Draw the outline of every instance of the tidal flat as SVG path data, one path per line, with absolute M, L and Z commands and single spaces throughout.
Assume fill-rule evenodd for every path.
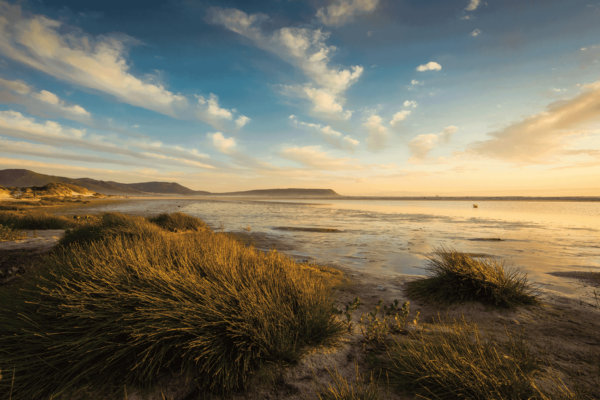
M 89 215 L 94 222 L 103 213 L 116 211 L 149 218 L 164 213 L 180 212 L 203 219 L 215 235 L 224 235 L 244 244 L 292 260 L 291 264 L 332 271 L 334 303 L 345 332 L 336 345 L 317 346 L 295 361 L 258 374 L 244 391 L 226 394 L 232 398 L 372 398 L 409 399 L 425 396 L 423 390 L 433 390 L 440 399 L 444 391 L 457 389 L 447 385 L 457 377 L 447 376 L 447 382 L 428 382 L 425 388 L 405 386 L 406 376 L 416 381 L 426 366 L 419 363 L 420 358 L 438 356 L 445 345 L 463 344 L 465 351 L 490 356 L 490 348 L 504 354 L 498 370 L 487 370 L 474 359 L 480 377 L 468 376 L 461 390 L 471 385 L 480 388 L 464 394 L 473 398 L 486 398 L 488 390 L 512 385 L 513 392 L 498 392 L 495 398 L 598 398 L 600 391 L 600 305 L 595 294 L 598 289 L 596 258 L 592 245 L 580 251 L 583 259 L 575 259 L 561 269 L 573 272 L 564 277 L 558 264 L 569 256 L 556 245 L 562 240 L 549 238 L 548 232 L 582 232 L 595 236 L 593 212 L 584 225 L 577 221 L 575 226 L 557 224 L 555 216 L 529 216 L 529 221 L 478 215 L 467 217 L 469 210 L 421 213 L 358 209 L 354 206 L 324 206 L 327 202 L 301 202 L 182 198 L 178 199 L 134 199 L 58 211 L 68 217 Z M 506 263 L 526 271 L 539 299 L 539 303 L 510 309 L 474 302 L 449 304 L 431 303 L 408 297 L 406 286 L 425 277 L 428 257 L 440 246 L 452 247 L 474 259 L 513 260 Z M 163 372 L 149 392 L 150 398 L 193 399 L 220 395 L 199 389 L 192 377 Z M 38 243 L 45 243 L 46 250 L 64 235 L 64 229 L 33 237 L 33 231 L 18 241 L 0 242 L 0 246 L 30 246 L 20 255 L 27 254 Z M 548 253 L 541 263 L 527 269 L 526 260 L 537 260 L 533 255 L 514 251 L 524 243 L 529 243 L 529 248 Z M 11 290 L 18 290 L 20 282 L 35 274 L 40 252 L 35 255 L 23 276 L 10 283 Z M 414 357 L 393 365 L 389 364 L 398 345 Z M 364 397 L 327 397 L 329 393 L 342 393 L 345 386 L 364 393 Z M 140 399 L 145 391 L 132 388 L 116 398 Z M 3 384 L 12 378 L 10 366 L 0 365 Z M 565 245 L 572 251 L 584 239 L 571 237 Z M 544 232 L 545 236 L 523 241 L 516 238 Z M 461 376 L 468 365 L 453 364 L 454 371 Z M 167 234 L 176 238 L 189 234 L 171 229 Z M 461 334 L 474 339 L 475 347 L 463 341 Z M 407 241 L 399 251 L 385 254 L 403 241 Z M 524 374 L 512 376 L 507 371 L 517 368 Z M 502 241 L 471 240 L 500 237 Z M 475 231 L 456 232 L 458 226 Z M 277 230 L 281 226 L 304 229 Z M 361 305 L 352 310 L 358 296 Z M 563 259 L 548 260 L 560 253 Z M 535 272 L 545 265 L 553 268 Z M 413 229 L 422 230 L 418 239 Z M 406 315 L 399 307 L 406 303 Z M 559 220 L 574 221 L 567 216 Z M 422 347 L 405 347 L 412 343 Z M 414 260 L 403 265 L 401 260 Z

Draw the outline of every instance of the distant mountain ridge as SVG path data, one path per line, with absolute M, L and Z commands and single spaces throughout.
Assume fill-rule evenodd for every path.
M 341 196 L 331 189 L 303 189 L 299 188 L 255 190 L 223 193 L 213 193 L 206 191 L 196 191 L 183 186 L 175 182 L 147 182 L 126 184 L 112 181 L 105 181 L 88 178 L 69 178 L 42 174 L 24 169 L 6 169 L 0 171 L 0 186 L 11 187 L 20 187 L 43 186 L 50 183 L 62 183 L 75 185 L 83 187 L 91 191 L 106 194 L 131 195 L 140 195 L 152 193 L 158 194 L 230 196 L 259 196 L 282 197 L 338 197 Z

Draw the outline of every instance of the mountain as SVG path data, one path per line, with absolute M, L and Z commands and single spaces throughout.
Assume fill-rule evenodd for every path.
M 195 191 L 185 187 L 177 183 L 171 182 L 144 182 L 146 183 L 120 184 L 120 185 L 137 190 L 138 191 L 150 193 L 172 194 L 193 195 L 208 195 L 212 193 L 205 191 Z
M 17 187 L 21 188 L 46 185 L 50 183 L 61 183 L 80 186 L 94 192 L 105 194 L 130 195 L 141 195 L 150 193 L 165 194 L 208 196 L 252 196 L 275 197 L 336 197 L 341 196 L 331 189 L 301 189 L 297 188 L 281 189 L 252 190 L 239 192 L 215 193 L 193 190 L 174 182 L 148 182 L 127 184 L 111 181 L 105 181 L 88 178 L 77 178 L 77 179 L 41 174 L 25 169 L 6 169 L 0 171 L 0 185 L 7 187 Z

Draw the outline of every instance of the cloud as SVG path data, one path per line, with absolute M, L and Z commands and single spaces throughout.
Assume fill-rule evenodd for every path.
M 469 35 L 473 37 L 477 37 L 480 33 L 481 35 L 481 31 L 480 29 L 476 29 L 469 34 Z
M 215 133 L 207 133 L 207 137 L 212 140 L 213 145 L 221 152 L 225 154 L 231 154 L 233 151 L 233 149 L 236 145 L 236 140 L 232 137 L 226 139 L 220 131 Z
M 411 113 L 411 111 L 409 110 L 402 110 L 394 115 L 390 123 L 391 126 L 394 127 L 402 121 L 406 119 Z
M 370 150 L 375 151 L 379 151 L 384 148 L 389 137 L 388 129 L 382 125 L 382 118 L 376 115 L 372 115 L 363 125 L 367 128 L 369 135 L 366 140 L 367 145 Z
M 571 99 L 554 102 L 549 105 L 546 110 L 509 125 L 503 129 L 487 134 L 492 137 L 488 140 L 472 143 L 469 151 L 480 155 L 493 157 L 519 163 L 544 163 L 556 156 L 566 153 L 570 145 L 579 138 L 594 133 L 589 128 L 600 121 L 600 81 L 583 86 L 584 91 Z
M 235 121 L 237 127 L 240 128 L 241 128 L 251 121 L 251 119 L 243 115 L 240 115 Z
M 104 157 L 88 154 L 83 154 L 80 152 L 73 152 L 53 146 L 36 144 L 27 142 L 17 142 L 4 139 L 0 136 L 0 153 L 4 153 L 12 155 L 28 155 L 38 157 L 52 158 L 56 159 L 97 163 L 106 163 L 129 166 L 140 166 L 140 161 L 130 161 Z
M 416 108 L 418 105 L 419 104 L 415 101 L 411 101 L 407 100 L 402 104 L 406 107 L 411 107 Z
M 145 165 L 139 161 L 157 157 L 151 156 L 146 152 L 169 154 L 170 158 L 164 158 L 166 164 L 173 165 L 190 165 L 189 161 L 196 162 L 200 159 L 203 168 L 215 168 L 206 163 L 209 157 L 193 149 L 187 150 L 177 146 L 165 146 L 159 142 L 148 142 L 141 139 L 123 141 L 113 134 L 109 137 L 90 133 L 85 130 L 66 127 L 54 121 L 37 122 L 35 119 L 23 116 L 20 112 L 12 111 L 0 111 L 0 131 L 3 135 L 33 141 L 60 148 L 62 152 L 67 147 L 76 147 L 93 151 L 106 153 L 112 157 L 116 155 L 131 157 L 138 160 L 126 164 L 122 161 L 117 163 L 128 165 Z M 146 151 L 141 152 L 135 148 Z M 91 157 L 88 161 L 93 162 Z
M 205 111 L 211 118 L 222 119 L 226 119 L 231 120 L 233 116 L 231 111 L 220 107 L 218 103 L 218 97 L 211 92 L 208 101 L 202 96 L 196 95 L 199 105 L 207 105 Z
M 318 124 L 308 123 L 302 122 L 297 120 L 297 117 L 293 116 L 289 116 L 294 122 L 295 124 L 313 129 L 319 132 L 324 140 L 331 145 L 338 149 L 351 151 L 355 151 L 356 147 L 360 142 L 354 139 L 349 136 L 341 137 L 344 135 L 339 132 L 334 130 L 329 126 L 325 126 Z
M 344 158 L 334 158 L 327 153 L 322 151 L 321 150 L 320 146 L 313 146 L 299 147 L 296 146 L 284 148 L 280 151 L 279 155 L 283 158 L 291 160 L 308 167 L 320 170 L 338 171 L 341 170 L 352 170 L 363 169 L 356 159 Z
M 196 116 L 200 119 L 219 129 L 226 129 L 225 121 L 233 121 L 233 115 L 236 110 L 231 110 L 223 108 L 219 105 L 219 97 L 211 92 L 208 99 L 201 95 L 194 95 L 198 101 L 197 103 Z M 235 120 L 235 125 L 238 129 L 244 126 L 250 119 L 242 115 Z
M 186 96 L 168 91 L 156 76 L 148 75 L 144 80 L 132 74 L 126 58 L 128 47 L 139 42 L 125 35 L 93 36 L 74 29 L 65 34 L 61 22 L 41 15 L 24 16 L 19 5 L 13 5 L 0 0 L 0 54 L 61 80 L 108 94 L 120 101 L 134 106 L 144 108 L 179 119 L 202 118 L 206 115 L 214 117 L 210 110 L 198 113 L 195 107 L 191 107 Z M 73 112 L 82 111 L 74 108 Z M 46 96 L 47 101 L 52 99 Z
M 334 46 L 328 46 L 325 42 L 329 37 L 329 33 L 306 28 L 285 27 L 270 33 L 264 32 L 259 25 L 269 17 L 263 14 L 256 14 L 250 15 L 236 9 L 213 8 L 209 10 L 208 20 L 214 24 L 218 24 L 251 40 L 257 47 L 275 54 L 283 60 L 299 68 L 311 82 L 303 85 L 291 86 L 284 86 L 285 91 L 312 100 L 314 107 L 313 111 L 331 114 L 342 114 L 346 119 L 349 114 L 343 112 L 344 96 L 345 91 L 357 81 L 364 71 L 363 66 L 353 66 L 349 68 L 329 67 L 330 57 L 338 49 Z
M 81 106 L 74 104 L 68 104 L 54 93 L 44 90 L 36 92 L 34 88 L 21 80 L 10 81 L 0 78 L 0 102 L 5 103 L 18 104 L 22 104 L 31 112 L 39 114 L 48 113 L 58 115 L 65 118 L 81 122 L 90 122 L 91 114 Z
M 477 9 L 481 2 L 480 0 L 470 0 L 470 1 L 466 8 L 464 9 L 467 11 L 474 11 Z
M 416 71 L 422 72 L 425 71 L 438 71 L 442 69 L 441 65 L 436 62 L 431 61 L 429 63 L 421 65 L 416 68 Z
M 460 19 L 463 20 L 470 20 L 474 19 L 474 17 L 469 15 L 465 15 L 467 16 L 464 16 Z
M 318 10 L 316 15 L 323 24 L 330 26 L 340 26 L 352 21 L 353 21 L 355 15 L 361 13 L 372 12 L 377 6 L 380 0 L 336 0 L 327 7 L 323 7 Z
M 427 158 L 429 153 L 440 144 L 447 144 L 451 139 L 452 135 L 456 132 L 458 128 L 454 126 L 447 126 L 443 131 L 438 134 L 423 134 L 416 137 L 409 141 L 408 146 L 411 151 L 413 157 L 411 159 L 412 162 L 418 162 Z
M 422 85 L 423 83 L 422 81 L 414 80 L 415 79 L 411 80 L 411 85 Z

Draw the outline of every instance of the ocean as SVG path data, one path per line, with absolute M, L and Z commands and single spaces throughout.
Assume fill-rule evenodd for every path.
M 224 198 L 133 200 L 102 206 L 99 210 L 148 215 L 164 212 L 181 211 L 200 218 L 217 230 L 248 233 L 289 245 L 282 251 L 297 259 L 387 276 L 397 274 L 424 275 L 427 258 L 435 248 L 444 247 L 478 255 L 485 255 L 505 261 L 506 266 L 515 267 L 526 273 L 529 279 L 544 288 L 564 293 L 573 293 L 578 282 L 547 274 L 551 272 L 586 271 L 600 272 L 600 202 L 498 201 L 478 201 L 475 209 L 472 202 L 462 201 L 342 200 L 267 200 Z M 330 232 L 303 231 L 296 228 L 337 230 Z

